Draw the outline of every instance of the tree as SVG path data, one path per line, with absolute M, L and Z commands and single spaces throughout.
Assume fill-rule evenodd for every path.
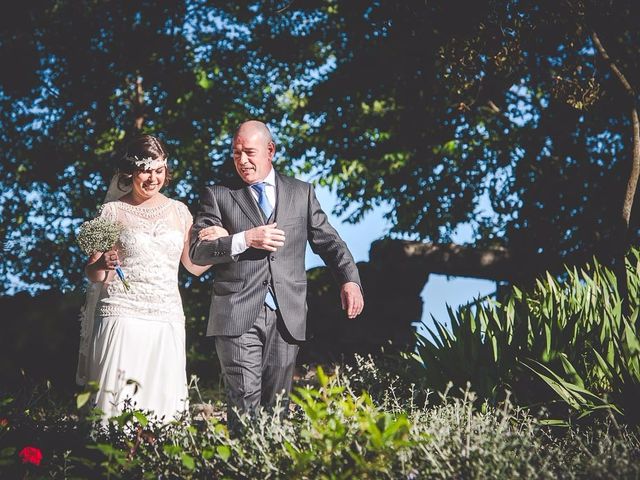
M 159 134 L 168 145 L 175 179 L 169 193 L 193 204 L 202 186 L 234 175 L 228 161 L 230 138 L 238 123 L 257 116 L 278 126 L 285 112 L 279 90 L 295 76 L 302 82 L 321 58 L 301 52 L 278 59 L 260 44 L 262 38 L 294 37 L 303 34 L 306 27 L 275 30 L 271 19 L 290 24 L 293 12 L 278 13 L 271 5 L 231 3 L 222 7 L 212 7 L 201 1 L 169 2 L 111 2 L 58 0 L 54 2 L 19 2 L 4 10 L 0 27 L 1 61 L 5 65 L 0 82 L 0 147 L 4 155 L 0 168 L 2 186 L 0 235 L 6 252 L 0 268 L 5 292 L 32 286 L 70 288 L 80 285 L 84 260 L 73 239 L 78 223 L 93 216 L 105 192 L 124 143 L 138 132 Z M 305 57 L 304 65 L 296 64 L 294 56 Z
M 80 289 L 86 259 L 75 244 L 74 233 L 81 222 L 94 216 L 103 199 L 117 159 L 129 138 L 141 132 L 159 135 L 168 146 L 174 179 L 167 193 L 195 207 L 202 186 L 236 176 L 229 159 L 231 135 L 242 120 L 259 117 L 277 128 L 282 145 L 287 143 L 283 126 L 291 98 L 287 96 L 287 86 L 293 82 L 310 82 L 325 60 L 320 51 L 291 49 L 292 40 L 315 27 L 313 12 L 298 26 L 295 11 L 281 11 L 272 4 L 233 2 L 215 8 L 200 0 L 177 2 L 79 1 L 59 0 L 51 2 L 15 2 L 0 16 L 0 59 L 4 67 L 0 76 L 0 186 L 0 237 L 5 251 L 0 267 L 0 296 L 24 290 L 52 289 L 34 300 L 24 293 L 5 300 L 5 307 L 13 310 L 14 328 L 26 320 L 39 321 L 38 332 L 30 331 L 16 347 L 38 346 L 43 342 L 51 347 L 33 356 L 27 373 L 71 384 L 70 367 L 74 366 L 79 324 L 75 320 L 83 295 L 59 292 Z M 196 279 L 184 274 L 179 283 L 190 286 L 183 293 L 189 340 L 189 371 L 200 374 L 207 383 L 216 380 L 216 362 L 211 362 L 212 346 L 204 331 L 210 298 L 209 275 Z M 4 379 L 14 381 L 22 352 L 34 349 L 16 348 L 9 352 L 15 361 L 1 372 Z M 38 361 L 45 358 L 64 358 L 65 368 L 52 370 Z M 62 332 L 64 341 L 51 344 L 47 336 L 49 331 Z M 53 303 L 65 304 L 60 312 L 39 308 Z M 282 154 L 278 158 L 280 168 L 289 168 L 289 159 Z
M 375 205 L 386 205 L 395 233 L 419 240 L 447 241 L 460 223 L 472 222 L 476 244 L 507 246 L 526 281 L 545 269 L 558 270 L 563 262 L 579 263 L 595 253 L 605 260 L 618 256 L 621 218 L 632 226 L 631 239 L 637 239 L 637 212 L 630 218 L 630 202 L 635 185 L 629 174 L 638 142 L 632 126 L 637 96 L 631 87 L 622 92 L 620 77 L 611 67 L 616 65 L 630 86 L 640 81 L 640 31 L 636 22 L 640 6 L 631 0 L 589 1 L 559 1 L 489 0 L 473 2 L 407 2 L 361 1 L 334 4 L 330 21 L 325 26 L 325 40 L 336 67 L 319 84 L 308 88 L 307 101 L 291 116 L 309 127 L 296 144 L 298 156 L 305 156 L 312 138 L 321 147 L 316 158 L 307 158 L 305 168 L 336 189 L 342 200 L 338 211 L 354 222 Z M 605 46 L 609 58 L 604 57 L 596 38 Z
M 138 130 L 162 134 L 172 151 L 173 195 L 194 202 L 202 185 L 234 175 L 225 159 L 234 126 L 248 117 L 260 117 L 274 126 L 281 145 L 280 168 L 303 170 L 336 189 L 341 199 L 336 212 L 355 222 L 376 204 L 387 209 L 396 235 L 417 240 L 448 241 L 459 225 L 470 221 L 479 247 L 505 246 L 526 280 L 545 269 L 557 269 L 563 261 L 578 262 L 591 255 L 616 256 L 611 242 L 619 237 L 625 185 L 628 200 L 635 189 L 630 179 L 633 111 L 640 67 L 639 32 L 634 22 L 639 8 L 632 0 L 570 0 L 534 2 L 527 0 L 467 0 L 390 2 L 378 0 L 231 3 L 214 7 L 197 0 L 169 4 L 61 0 L 51 3 L 22 3 L 5 12 L 0 27 L 1 54 L 5 69 L 0 80 L 2 219 L 0 234 L 8 246 L 1 268 L 5 292 L 18 282 L 68 288 L 79 283 L 83 260 L 73 243 L 72 232 L 81 220 L 93 215 L 122 144 Z M 627 200 L 625 212 L 632 239 L 637 239 L 637 216 Z M 631 88 L 624 90 L 617 68 Z

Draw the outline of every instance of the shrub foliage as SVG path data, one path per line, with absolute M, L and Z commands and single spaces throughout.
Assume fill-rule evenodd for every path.
M 42 391 L 28 403 L 5 399 L 3 405 L 3 424 L 0 433 L 0 467 L 3 478 L 122 478 L 174 479 L 223 478 L 379 479 L 390 478 L 608 478 L 613 471 L 618 478 L 633 478 L 640 474 L 640 443 L 634 430 L 610 422 L 597 422 L 587 428 L 553 429 L 542 424 L 506 399 L 499 408 L 484 403 L 480 409 L 475 395 L 466 390 L 458 396 L 440 394 L 437 404 L 411 390 L 396 388 L 383 393 L 380 385 L 370 385 L 380 393 L 378 402 L 358 387 L 364 386 L 363 380 L 388 375 L 369 360 L 362 360 L 356 367 L 327 376 L 320 368 L 317 373 L 317 384 L 297 388 L 289 420 L 281 420 L 279 409 L 244 418 L 241 434 L 230 435 L 224 423 L 216 418 L 185 419 L 163 424 L 139 411 L 128 411 L 104 424 L 94 423 L 97 417 L 85 407 L 79 412 L 69 405 L 64 408 L 49 401 L 47 391 Z M 43 453 L 40 465 L 22 463 L 17 451 L 28 443 Z M 399 379 L 389 384 L 400 386 L 405 384 Z
M 532 292 L 524 292 L 514 287 L 505 302 L 485 301 L 462 307 L 456 311 L 449 310 L 450 328 L 436 321 L 429 337 L 420 337 L 417 358 L 423 367 L 422 380 L 425 385 L 441 392 L 449 382 L 462 389 L 469 383 L 482 399 L 499 400 L 510 390 L 520 405 L 553 405 L 554 398 L 560 398 L 565 406 L 580 417 L 605 410 L 625 415 L 625 421 L 637 424 L 640 419 L 635 403 L 640 396 L 640 341 L 637 325 L 640 285 L 640 251 L 634 249 L 629 254 L 626 265 L 629 288 L 629 302 L 632 314 L 625 318 L 614 274 L 595 260 L 580 270 L 574 268 L 567 271 L 564 279 L 557 279 L 548 274 L 537 282 Z M 555 409 L 555 414 L 565 414 L 561 410 Z

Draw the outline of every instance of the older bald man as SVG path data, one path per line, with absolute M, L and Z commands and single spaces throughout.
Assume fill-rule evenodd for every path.
M 270 132 L 263 122 L 249 121 L 241 125 L 233 139 L 233 159 L 236 170 L 243 183 L 241 188 L 219 185 L 207 188 L 202 196 L 200 208 L 193 225 L 190 248 L 191 259 L 197 265 L 216 265 L 207 335 L 215 337 L 215 343 L 225 382 L 228 400 L 228 417 L 231 424 L 236 421 L 234 409 L 242 413 L 256 411 L 260 406 L 272 407 L 278 395 L 290 393 L 298 345 L 305 339 L 307 306 L 306 301 L 307 282 L 304 261 L 307 241 L 329 268 L 340 285 L 342 306 L 348 318 L 354 318 L 362 312 L 364 304 L 357 267 L 345 243 L 330 224 L 317 199 L 312 185 L 274 171 L 272 163 L 276 148 Z

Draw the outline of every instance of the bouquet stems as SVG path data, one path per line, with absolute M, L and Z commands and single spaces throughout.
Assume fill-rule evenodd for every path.
M 116 273 L 119 278 L 122 282 L 126 291 L 128 292 L 130 290 L 130 286 L 128 282 L 125 277 L 124 273 L 119 265 L 118 264 L 115 268 Z

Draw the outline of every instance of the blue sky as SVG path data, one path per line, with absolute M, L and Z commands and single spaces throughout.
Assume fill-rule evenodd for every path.
M 494 293 L 497 285 L 492 281 L 458 277 L 451 277 L 431 274 L 422 292 L 423 304 L 423 313 L 422 322 L 428 325 L 432 323 L 431 314 L 439 321 L 448 324 L 446 305 L 454 307 L 467 303 L 475 298 Z M 337 201 L 337 197 L 327 188 L 317 187 L 316 191 L 318 199 L 333 225 L 347 243 L 356 261 L 368 261 L 370 244 L 375 240 L 385 235 L 389 228 L 389 224 L 383 217 L 383 212 L 379 209 L 370 213 L 359 223 L 354 225 L 343 222 L 330 212 Z M 306 264 L 307 269 L 324 264 L 322 260 L 307 247 Z M 454 242 L 463 243 L 470 241 L 470 233 L 462 229 L 458 235 L 454 236 Z M 419 331 L 424 334 L 424 328 L 419 327 Z

